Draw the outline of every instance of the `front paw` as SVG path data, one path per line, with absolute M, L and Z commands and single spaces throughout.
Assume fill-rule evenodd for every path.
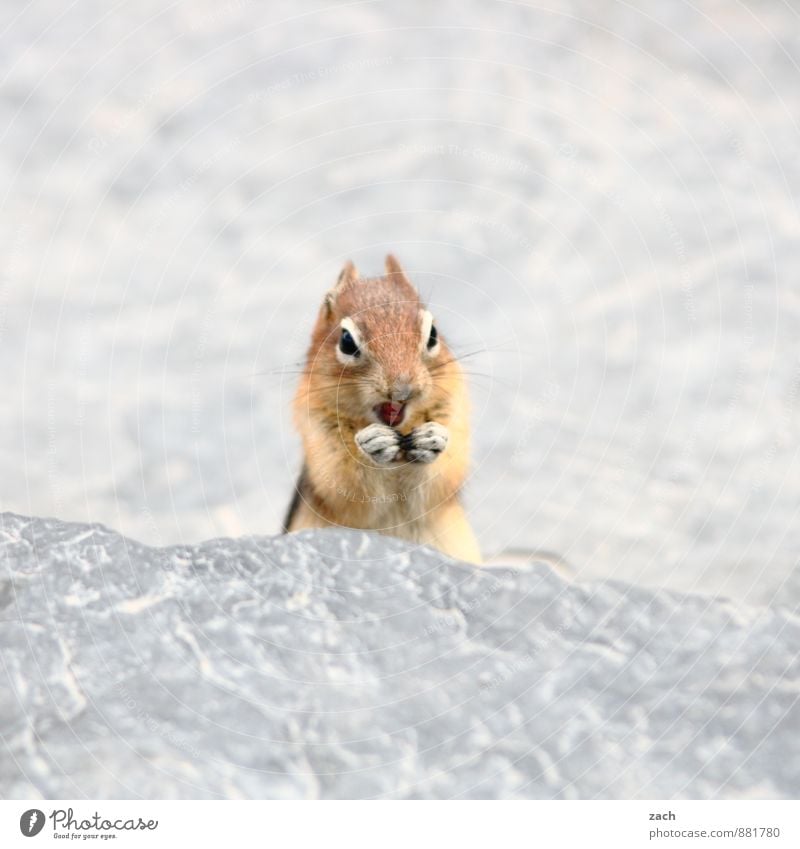
M 447 446 L 449 438 L 449 432 L 444 426 L 435 422 L 428 422 L 416 428 L 403 439 L 403 448 L 407 459 L 411 462 L 428 464 L 434 462 Z
M 397 459 L 401 446 L 401 439 L 398 433 L 387 425 L 375 423 L 363 428 L 355 434 L 355 442 L 361 452 L 376 463 L 380 465 L 388 465 Z

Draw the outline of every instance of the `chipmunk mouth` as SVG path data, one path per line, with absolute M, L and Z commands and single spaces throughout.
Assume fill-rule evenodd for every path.
M 386 402 L 375 406 L 375 413 L 382 422 L 392 427 L 398 426 L 403 420 L 405 413 L 405 404 L 400 402 Z

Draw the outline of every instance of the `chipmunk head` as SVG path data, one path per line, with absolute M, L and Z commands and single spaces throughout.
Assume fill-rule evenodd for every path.
M 316 325 L 306 370 L 308 389 L 306 400 L 327 410 L 335 409 L 341 418 L 364 422 L 380 422 L 399 428 L 409 425 L 433 406 L 445 403 L 448 394 L 441 384 L 442 368 L 450 362 L 451 356 L 439 334 L 434 318 L 421 302 L 418 294 L 395 258 L 391 255 L 386 258 L 386 275 L 374 278 L 361 278 L 352 262 L 346 265 L 333 289 L 327 294 Z

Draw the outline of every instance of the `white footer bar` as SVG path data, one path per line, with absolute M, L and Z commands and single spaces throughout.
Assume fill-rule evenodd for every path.
M 0 801 L 0 847 L 78 844 L 148 847 L 222 846 L 226 849 L 244 847 L 318 847 L 333 843 L 352 849 L 426 849 L 432 847 L 527 849 L 651 847 L 771 847 L 785 849 L 800 847 L 800 803 L 772 801 L 668 802 L 615 801 L 511 802 L 456 801 L 448 802 L 359 801 L 289 802 L 227 801 L 65 801 L 51 802 L 31 801 Z

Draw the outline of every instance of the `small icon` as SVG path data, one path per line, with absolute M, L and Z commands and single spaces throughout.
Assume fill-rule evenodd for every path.
M 20 829 L 23 835 L 30 837 L 38 835 L 44 826 L 45 822 L 45 815 L 40 809 L 29 809 L 23 813 L 20 819 Z

